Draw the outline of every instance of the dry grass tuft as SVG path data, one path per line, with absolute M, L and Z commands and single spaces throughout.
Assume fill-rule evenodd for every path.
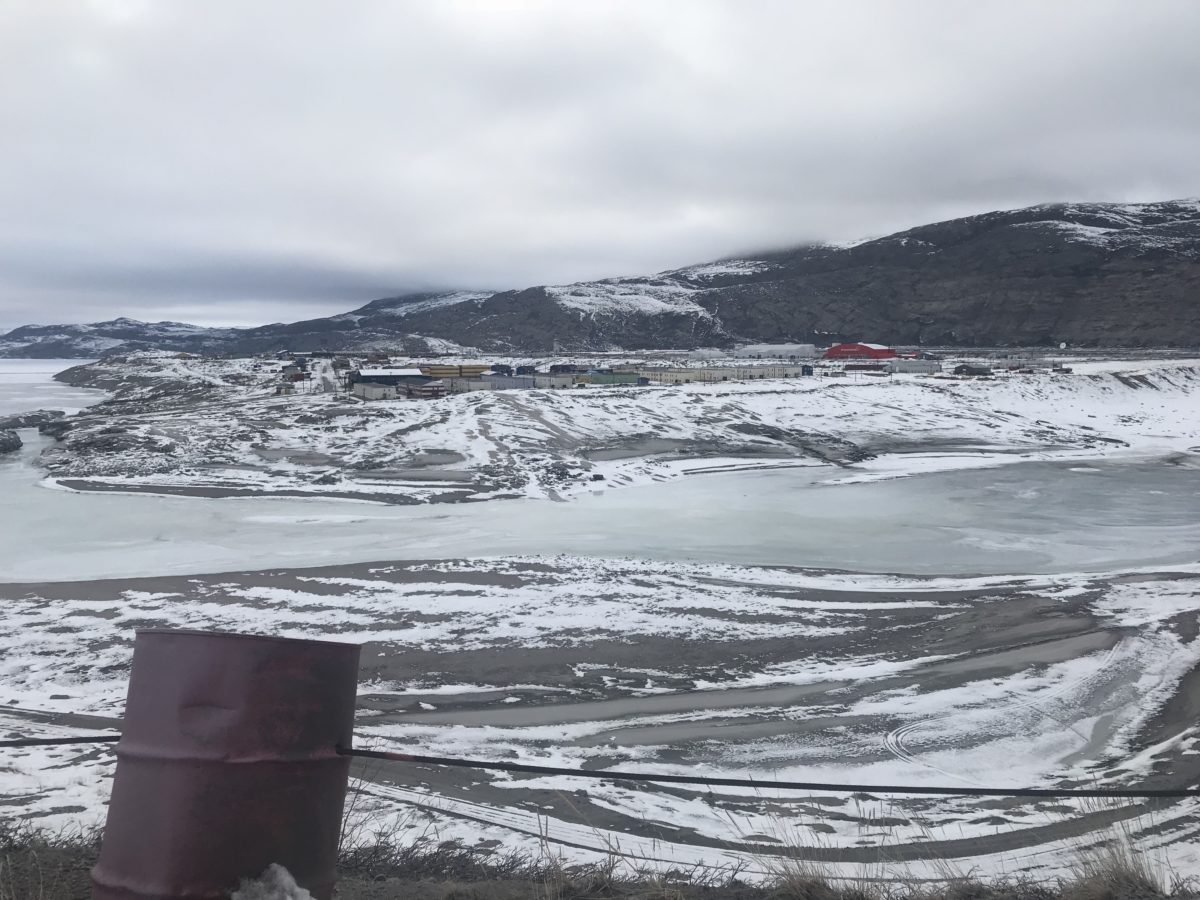
M 1177 883 L 1168 888 L 1160 872 L 1156 871 L 1152 860 L 1133 849 L 1127 835 L 1118 835 L 1098 846 L 1077 851 L 1070 881 L 1064 885 L 1060 895 L 1061 900 L 1151 900 L 1176 895 L 1179 888 L 1186 890 L 1186 885 Z
M 91 889 L 89 871 L 95 863 L 99 850 L 99 830 L 81 830 L 54 832 L 39 830 L 22 820 L 0 820 L 0 900 L 71 900 L 90 897 Z

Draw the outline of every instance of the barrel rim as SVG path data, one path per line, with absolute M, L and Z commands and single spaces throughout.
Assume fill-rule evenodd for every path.
M 159 634 L 175 636 L 191 636 L 213 638 L 233 638 L 263 642 L 270 642 L 311 645 L 313 644 L 325 646 L 361 650 L 362 644 L 354 642 L 303 638 L 294 638 L 271 635 L 265 635 L 195 629 L 149 628 L 135 629 L 135 637 L 145 634 Z

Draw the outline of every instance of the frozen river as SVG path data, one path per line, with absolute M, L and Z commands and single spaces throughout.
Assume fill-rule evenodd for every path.
M 315 499 L 200 499 L 143 495 L 77 494 L 46 488 L 34 460 L 47 441 L 26 430 L 26 449 L 0 462 L 0 581 L 15 582 L 192 573 L 383 560 L 560 553 L 576 555 L 799 566 L 873 572 L 968 574 L 1094 571 L 1196 562 L 1200 552 L 1200 469 L 1159 460 L 1096 463 L 1026 462 L 999 467 L 934 473 L 892 480 L 837 484 L 847 470 L 823 467 L 691 476 L 667 483 L 600 492 L 563 503 L 531 499 L 420 507 L 396 507 Z M 48 382 L 55 365 L 34 361 L 0 361 L 0 412 L 50 405 L 82 406 L 96 396 Z

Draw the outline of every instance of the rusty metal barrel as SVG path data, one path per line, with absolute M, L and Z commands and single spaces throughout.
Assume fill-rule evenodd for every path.
M 354 644 L 184 630 L 146 630 L 137 632 L 122 735 L 116 749 L 118 761 L 100 856 L 92 874 L 94 900 L 211 900 L 228 897 L 242 879 L 257 877 L 273 862 L 282 865 L 318 900 L 332 896 L 338 842 L 350 761 L 336 749 L 351 746 L 360 647 Z

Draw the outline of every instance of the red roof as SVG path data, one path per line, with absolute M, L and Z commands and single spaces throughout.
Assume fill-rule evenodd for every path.
M 886 359 L 895 358 L 899 355 L 893 348 L 878 344 L 853 342 L 836 344 L 824 352 L 824 359 Z

